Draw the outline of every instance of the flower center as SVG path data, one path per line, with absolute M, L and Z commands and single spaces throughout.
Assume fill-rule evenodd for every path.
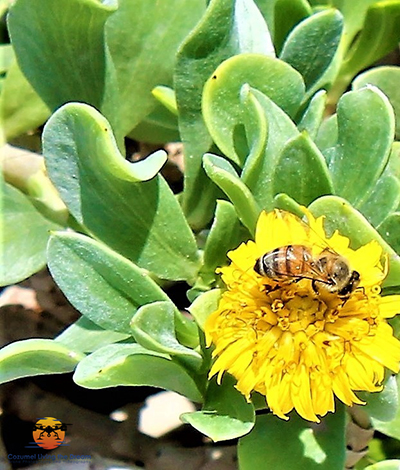
M 276 326 L 283 332 L 288 332 L 292 334 L 302 331 L 306 333 L 309 337 L 321 331 L 324 331 L 327 323 L 334 323 L 337 319 L 341 309 L 349 299 L 344 299 L 333 293 L 314 290 L 309 279 L 304 279 L 298 282 L 282 282 L 274 286 L 269 285 L 265 285 L 264 300 L 261 307 L 261 313 L 255 326 L 257 330 L 264 330 Z M 263 329 L 263 322 L 269 325 L 265 324 Z

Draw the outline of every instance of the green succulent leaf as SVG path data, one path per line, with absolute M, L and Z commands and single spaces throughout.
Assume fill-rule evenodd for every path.
M 131 334 L 130 322 L 133 315 L 140 306 L 157 301 L 169 301 L 168 297 L 144 271 L 106 246 L 90 238 L 77 233 L 57 232 L 50 239 L 48 249 L 48 265 L 53 277 L 73 306 L 94 323 L 102 328 L 117 332 Z
M 326 158 L 329 164 L 329 160 L 326 153 L 334 151 L 334 147 L 337 145 L 338 137 L 338 121 L 337 114 L 334 114 L 322 122 L 316 137 L 315 142 L 319 149 L 322 151 Z
M 171 302 L 156 302 L 140 307 L 132 319 L 131 324 L 133 335 L 137 343 L 150 350 L 162 353 L 169 354 L 170 356 L 178 358 L 186 363 L 190 364 L 193 368 L 197 369 L 201 366 L 202 358 L 200 354 L 194 350 L 183 346 L 177 339 L 175 331 L 175 323 L 176 309 Z
M 400 142 L 396 141 L 392 143 L 391 151 L 388 163 L 386 168 L 385 171 L 393 175 L 400 180 Z
M 400 254 L 400 212 L 396 211 L 390 215 L 383 221 L 379 227 L 379 232 L 381 235 L 396 252 Z
M 384 66 L 380 67 L 376 67 L 361 74 L 353 81 L 352 86 L 355 91 L 368 85 L 373 85 L 377 87 L 388 97 L 391 104 L 393 106 L 396 118 L 396 129 L 395 127 L 396 140 L 400 140 L 400 89 L 398 85 L 400 80 L 400 67 L 390 66 Z
M 49 175 L 73 216 L 94 235 L 119 253 L 162 278 L 194 280 L 199 266 L 199 262 L 195 240 L 175 197 L 162 177 L 156 174 L 166 158 L 164 151 L 157 152 L 143 161 L 132 164 L 124 159 L 118 150 L 109 124 L 106 119 L 90 106 L 72 103 L 64 106 L 55 113 L 45 127 L 43 139 L 43 149 Z
M 138 141 L 160 145 L 160 143 L 167 142 L 175 142 L 180 140 L 177 117 L 161 103 L 157 103 L 154 108 L 128 135 L 129 138 Z
M 174 115 L 178 115 L 177 105 L 176 100 L 175 92 L 172 88 L 164 86 L 156 86 L 152 91 L 153 96 Z
M 305 132 L 292 139 L 284 146 L 274 170 L 273 183 L 273 189 L 274 195 L 286 191 L 288 195 L 296 199 L 300 204 L 307 205 L 322 195 L 331 194 L 333 191 L 333 185 L 323 156 L 316 146 Z
M 386 460 L 384 461 L 378 462 L 374 464 L 366 466 L 364 470 L 398 470 L 398 469 L 400 465 L 400 460 Z
M 334 414 L 329 414 L 323 418 L 321 424 L 312 426 L 294 413 L 290 417 L 290 421 L 286 422 L 271 415 L 262 415 L 257 417 L 255 426 L 251 433 L 240 439 L 238 450 L 240 470 L 252 470 L 258 468 L 270 468 L 276 470 L 286 470 L 292 468 L 303 468 L 309 470 L 343 470 L 345 461 L 345 417 L 344 406 L 339 406 Z M 288 453 L 288 445 L 290 441 L 290 450 Z
M 0 173 L 1 197 L 0 206 L 1 210 L 0 225 L 0 249 L 3 254 L 0 265 L 0 286 L 7 286 L 21 281 L 43 268 L 46 263 L 46 247 L 50 231 L 60 227 L 46 219 L 41 215 L 24 194 L 14 187 L 3 182 Z M 23 228 L 29 229 L 29 237 Z
M 44 102 L 52 111 L 68 101 L 77 101 L 89 103 L 101 110 L 104 101 L 106 77 L 109 72 L 109 58 L 106 51 L 104 28 L 106 21 L 115 10 L 114 6 L 94 0 L 71 0 L 67 2 L 60 2 L 56 0 L 19 0 L 9 9 L 8 26 L 17 58 L 22 71 Z
M 396 47 L 400 39 L 400 2 L 391 0 L 393 1 L 377 2 L 369 6 L 362 29 L 348 50 L 345 57 L 340 71 L 340 75 L 345 82 L 349 83 L 352 77 L 390 52 Z
M 212 148 L 212 140 L 205 125 L 201 112 L 202 95 L 204 84 L 219 64 L 229 57 L 242 53 L 255 53 L 273 55 L 270 35 L 260 12 L 253 0 L 211 0 L 206 12 L 196 27 L 183 43 L 178 53 L 175 71 L 175 89 L 179 115 L 179 129 L 185 148 L 185 187 L 182 201 L 184 210 L 191 225 L 195 228 L 203 228 L 212 216 L 218 194 L 217 189 L 206 176 L 202 168 L 202 156 Z
M 399 406 L 398 385 L 395 376 L 390 376 L 386 382 L 385 382 L 383 390 L 379 393 L 360 393 L 360 397 L 367 402 L 366 406 L 362 409 L 372 418 L 380 421 L 387 422 L 392 421 L 396 416 Z
M 327 196 L 317 199 L 308 207 L 315 217 L 325 215 L 325 228 L 330 236 L 336 229 L 343 235 L 349 238 L 351 242 L 351 246 L 355 249 L 368 243 L 373 240 L 377 241 L 389 258 L 389 272 L 383 284 L 384 287 L 396 286 L 400 286 L 400 261 L 399 257 L 396 253 L 382 238 L 361 214 L 356 210 L 345 200 L 335 196 Z
M 279 193 L 274 198 L 274 207 L 283 210 L 290 212 L 296 215 L 300 218 L 304 218 L 304 210 L 302 206 L 296 201 L 285 193 Z
M 131 334 L 123 333 L 102 328 L 85 316 L 82 316 L 59 335 L 54 340 L 73 350 L 88 353 L 107 345 L 123 341 L 131 337 Z
M 247 402 L 244 396 L 234 388 L 235 380 L 229 376 L 225 376 L 221 384 L 219 386 L 215 380 L 211 381 L 208 387 L 204 406 L 202 410 L 190 413 L 184 413 L 181 417 L 183 421 L 190 424 L 196 429 L 216 442 L 238 438 L 251 431 L 254 425 L 255 418 L 255 414 L 253 405 Z
M 202 401 L 202 396 L 193 379 L 180 365 L 170 359 L 168 355 L 145 349 L 138 344 L 114 344 L 106 346 L 95 351 L 80 362 L 73 377 L 77 384 L 87 388 L 95 389 L 119 386 L 151 386 L 174 391 L 196 402 Z
M 232 165 L 226 160 L 218 156 L 210 154 L 204 155 L 204 168 L 210 179 L 222 189 L 229 198 L 234 206 L 238 217 L 243 224 L 249 231 L 250 233 L 254 233 L 256 224 L 260 210 L 249 189 L 240 179 Z
M 195 319 L 200 328 L 204 330 L 205 323 L 209 315 L 217 309 L 218 305 L 221 295 L 221 289 L 213 289 L 203 293 L 197 297 L 188 309 Z
M 3 82 L 0 95 L 0 123 L 6 139 L 10 140 L 28 131 L 36 128 L 45 122 L 50 115 L 50 111 L 33 89 L 21 71 L 15 60 L 8 69 L 6 77 Z
M 368 199 L 363 202 L 359 207 L 360 212 L 365 216 L 372 225 L 379 228 L 380 224 L 397 209 L 400 203 L 400 182 L 398 178 L 385 172 L 377 181 L 375 186 L 371 192 Z
M 297 25 L 289 35 L 283 47 L 280 58 L 301 73 L 305 83 L 307 91 L 315 91 L 323 85 L 323 78 L 334 58 L 341 38 L 343 26 L 343 17 L 339 11 L 333 9 L 330 9 L 314 14 Z
M 108 20 L 105 27 L 107 43 L 115 69 L 119 92 L 119 103 L 118 107 L 119 119 L 122 135 L 126 135 L 140 123 L 153 111 L 157 103 L 152 94 L 153 88 L 161 84 L 168 86 L 172 85 L 173 68 L 178 47 L 200 18 L 204 11 L 205 5 L 204 0 L 171 0 L 161 3 L 154 0 L 120 0 L 118 9 Z M 141 133 L 141 129 L 136 129 L 135 136 L 141 140 L 146 136 Z
M 378 408 L 379 411 L 383 411 L 383 413 L 371 414 L 371 420 L 373 428 L 386 435 L 400 440 L 400 407 L 398 406 L 399 402 L 399 395 L 396 396 L 395 391 L 399 392 L 399 377 L 390 377 L 390 387 L 389 392 Z
M 347 93 L 339 100 L 337 113 L 338 125 L 338 142 L 331 159 L 329 165 L 335 189 L 335 193 L 348 200 L 356 207 L 360 207 L 372 192 L 379 177 L 382 173 L 388 161 L 394 136 L 394 116 L 392 107 L 387 99 L 380 90 L 374 87 L 368 87 L 352 92 Z
M 273 180 L 274 170 L 280 155 L 284 147 L 290 139 L 297 137 L 299 133 L 293 122 L 286 113 L 264 94 L 254 88 L 250 90 L 259 103 L 265 115 L 268 126 L 268 142 L 262 159 L 258 159 L 256 163 L 247 159 L 241 175 L 241 179 L 250 189 L 258 205 L 266 210 L 270 210 L 274 207 L 273 198 Z
M 278 52 L 280 52 L 287 36 L 296 25 L 312 14 L 312 10 L 307 0 L 278 0 L 275 2 L 274 15 L 274 43 Z
M 235 207 L 227 201 L 222 200 L 218 200 L 214 220 L 205 244 L 203 260 L 203 266 L 201 269 L 201 277 L 206 283 L 211 284 L 215 281 L 215 271 L 218 266 L 226 265 L 227 261 L 226 253 L 231 249 L 235 248 L 241 240 L 240 225 Z
M 246 162 L 246 172 L 242 175 L 246 184 L 251 184 L 252 178 L 257 180 L 257 170 L 262 163 L 265 153 L 268 136 L 268 122 L 263 108 L 253 93 L 251 88 L 248 84 L 244 84 L 240 91 L 240 97 L 243 110 L 243 121 L 245 142 L 241 149 L 241 160 Z M 236 149 L 239 151 L 238 141 L 235 141 Z M 237 131 L 241 131 L 241 126 L 239 126 Z
M 15 59 L 15 55 L 11 44 L 0 44 L 0 74 L 5 74 Z
M 298 125 L 298 129 L 300 132 L 305 131 L 307 132 L 311 139 L 315 139 L 322 123 L 325 110 L 326 100 L 326 90 L 321 90 L 315 94 L 310 101 Z
M 224 154 L 238 164 L 243 163 L 235 148 L 235 134 L 238 126 L 243 125 L 245 121 L 243 104 L 241 98 L 242 85 L 247 84 L 261 91 L 287 113 L 292 115 L 297 111 L 303 97 L 304 87 L 301 76 L 288 65 L 277 59 L 260 54 L 240 54 L 225 61 L 216 69 L 205 85 L 203 96 L 203 115 L 208 129 L 214 141 Z
M 177 119 L 172 113 L 161 104 L 157 104 L 153 111 L 136 126 L 128 135 L 129 138 L 140 142 L 144 142 L 160 146 L 160 143 L 167 142 L 176 142 L 180 140 L 178 128 Z
M 0 351 L 0 383 L 6 382 L 20 378 L 32 376 L 64 373 L 72 371 L 84 356 L 70 348 L 49 339 L 29 339 L 12 343 L 4 347 Z
M 367 11 L 371 4 L 376 3 L 378 0 L 334 0 L 325 2 L 324 3 L 332 4 L 335 8 L 339 9 L 344 18 L 344 32 L 342 40 L 344 50 L 347 50 L 349 46 L 353 41 L 357 33 L 362 29 L 365 19 Z

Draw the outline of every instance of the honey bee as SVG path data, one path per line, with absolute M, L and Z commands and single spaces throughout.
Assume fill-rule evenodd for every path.
M 313 288 L 317 292 L 320 287 L 324 288 L 332 293 L 336 293 L 342 297 L 347 297 L 356 289 L 360 282 L 360 274 L 356 271 L 351 269 L 347 260 L 330 248 L 326 248 L 318 255 L 314 256 L 310 248 L 303 245 L 286 245 L 275 249 L 258 258 L 254 266 L 254 270 L 261 275 L 269 278 L 274 281 L 290 280 L 297 281 L 304 279 L 311 279 Z

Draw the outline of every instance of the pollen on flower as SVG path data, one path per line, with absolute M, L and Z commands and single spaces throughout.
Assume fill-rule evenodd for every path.
M 257 226 L 255 242 L 249 241 L 228 254 L 231 264 L 218 269 L 227 288 L 222 296 L 217 310 L 208 318 L 205 329 L 208 346 L 214 345 L 213 355 L 215 361 L 208 376 L 215 376 L 220 381 L 225 371 L 237 378 L 236 388 L 250 400 L 253 390 L 263 394 L 271 411 L 281 418 L 288 419 L 287 414 L 294 409 L 306 420 L 318 422 L 318 418 L 335 409 L 334 396 L 347 405 L 363 404 L 354 391 L 376 392 L 382 389 L 385 366 L 394 372 L 399 372 L 400 356 L 400 345 L 386 319 L 400 312 L 400 295 L 381 297 L 381 285 L 387 273 L 387 265 L 378 242 L 371 242 L 356 250 L 350 248 L 348 239 L 336 232 L 329 238 L 325 234 L 322 217 L 315 219 L 307 212 L 308 224 L 304 223 L 292 214 L 282 211 L 261 214 Z

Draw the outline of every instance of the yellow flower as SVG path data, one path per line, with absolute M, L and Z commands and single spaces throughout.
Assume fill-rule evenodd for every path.
M 208 377 L 216 375 L 219 383 L 225 370 L 237 379 L 236 388 L 249 399 L 253 390 L 263 394 L 271 411 L 281 418 L 288 419 L 286 415 L 293 409 L 306 420 L 318 422 L 320 417 L 335 409 L 334 396 L 347 405 L 364 404 L 353 391 L 381 391 L 385 366 L 394 372 L 399 372 L 400 344 L 386 320 L 400 311 L 400 295 L 380 296 L 381 284 L 387 273 L 386 260 L 378 243 L 373 241 L 355 251 L 349 247 L 349 240 L 337 232 L 327 239 L 323 226 L 323 217 L 316 219 L 307 211 L 308 225 L 288 212 L 276 210 L 267 214 L 263 212 L 258 220 L 255 241 L 248 241 L 229 253 L 230 265 L 219 269 L 227 289 L 222 296 L 217 310 L 210 315 L 205 326 L 207 345 L 214 345 L 213 355 L 216 359 Z M 270 251 L 289 245 L 302 245 L 312 256 L 312 261 L 319 258 L 323 250 L 341 255 L 352 270 L 360 273 L 359 283 L 346 295 L 341 294 L 322 282 L 313 282 L 312 278 L 322 279 L 315 275 L 274 278 L 259 274 L 254 269 L 256 261 Z

